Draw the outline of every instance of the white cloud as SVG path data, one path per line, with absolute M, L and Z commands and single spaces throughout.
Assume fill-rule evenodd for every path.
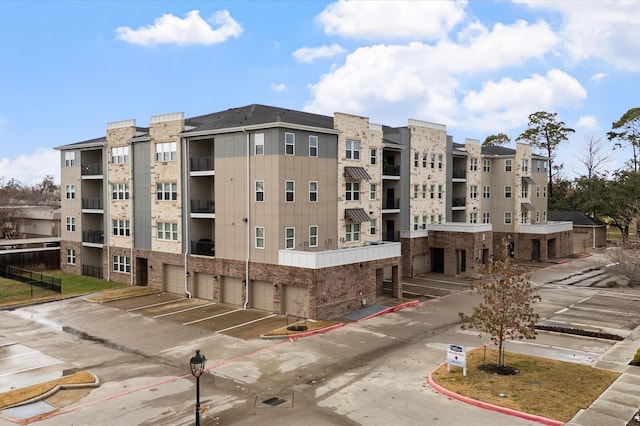
M 340 0 L 327 6 L 318 18 L 326 34 L 333 34 L 348 37 L 375 40 L 402 40 L 439 39 L 445 37 L 453 27 L 463 19 L 465 15 L 466 0 L 459 0 L 450 2 L 438 1 L 352 1 Z
M 13 159 L 5 157 L 0 158 L 0 176 L 6 180 L 13 178 L 18 179 L 23 185 L 33 185 L 41 181 L 45 176 L 50 175 L 54 176 L 56 182 L 60 183 L 60 153 L 52 149 L 39 148 L 34 152 L 27 155 L 21 155 Z
M 605 73 L 598 73 L 594 75 L 590 78 L 591 81 L 595 81 L 597 82 L 607 77 L 607 74 Z
M 217 11 L 208 22 L 201 17 L 198 10 L 193 10 L 182 19 L 171 14 L 165 14 L 155 20 L 154 24 L 145 26 L 134 30 L 129 27 L 120 27 L 116 29 L 118 39 L 131 43 L 146 46 L 161 44 L 194 45 L 206 45 L 220 43 L 225 41 L 232 37 L 238 38 L 243 29 L 230 15 L 227 10 Z M 214 30 L 210 23 L 219 26 Z
M 287 88 L 285 84 L 284 83 L 275 84 L 275 83 L 270 85 L 273 91 L 279 92 L 283 91 Z
M 599 125 L 596 117 L 595 117 L 591 115 L 580 116 L 576 125 L 577 128 L 592 129 L 599 129 Z
M 334 43 L 331 45 L 325 45 L 318 47 L 313 48 L 307 47 L 300 48 L 293 52 L 292 56 L 293 55 L 298 61 L 306 63 L 310 63 L 319 58 L 329 58 L 343 53 L 344 49 L 338 43 Z

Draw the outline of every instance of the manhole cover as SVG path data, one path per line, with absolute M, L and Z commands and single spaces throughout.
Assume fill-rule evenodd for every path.
M 254 408 L 263 408 L 286 407 L 293 407 L 293 393 L 287 393 L 285 394 L 268 394 L 256 395 L 254 403 Z
M 264 404 L 266 404 L 274 407 L 286 402 L 286 400 L 278 397 L 272 397 L 268 399 L 261 402 Z

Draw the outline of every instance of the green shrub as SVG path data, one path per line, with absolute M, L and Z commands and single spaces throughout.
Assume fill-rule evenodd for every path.
M 632 361 L 631 364 L 636 366 L 640 366 L 640 348 L 638 348 Z

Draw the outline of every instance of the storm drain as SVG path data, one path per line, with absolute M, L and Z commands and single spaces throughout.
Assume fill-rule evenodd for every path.
M 275 395 L 271 394 L 261 395 L 256 395 L 254 404 L 254 408 L 265 408 L 288 407 L 293 407 L 293 393 L 289 393 L 285 394 L 279 394 Z

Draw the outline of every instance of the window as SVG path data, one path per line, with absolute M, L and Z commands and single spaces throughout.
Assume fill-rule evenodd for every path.
M 546 197 L 547 195 L 547 188 L 548 187 L 544 186 L 542 188 L 543 193 L 543 197 Z
M 264 202 L 264 180 L 256 180 L 255 183 L 255 201 L 258 202 Z
M 312 202 L 317 202 L 318 200 L 318 182 L 316 181 L 310 181 L 309 184 L 309 201 Z
M 359 200 L 359 183 L 355 182 L 347 182 L 346 184 L 346 188 L 345 199 L 348 201 L 355 201 Z
M 542 214 L 542 218 L 543 222 L 546 222 L 547 220 L 547 212 L 545 209 Z
M 75 232 L 76 230 L 76 218 L 74 217 L 73 217 L 70 216 L 66 217 L 66 230 L 70 232 Z
M 414 167 L 418 167 L 419 165 L 419 154 L 420 153 L 416 152 L 414 154 Z
M 376 200 L 377 198 L 377 184 L 370 184 L 369 199 L 372 200 Z
M 112 184 L 112 199 L 115 200 L 124 200 L 129 199 L 129 185 L 125 183 L 115 183 L 117 184 Z
M 75 185 L 73 184 L 67 184 L 66 186 L 65 184 L 65 189 L 66 199 L 75 199 Z
M 256 227 L 255 230 L 255 247 L 260 249 L 264 249 L 265 247 L 265 228 L 263 227 Z
M 523 224 L 527 224 L 528 220 L 528 212 L 526 211 L 522 211 L 521 214 L 521 219 L 520 223 Z
M 318 155 L 318 136 L 314 135 L 310 135 L 309 138 L 309 157 L 317 157 Z
M 528 170 L 528 159 L 522 159 L 521 163 L 521 167 L 523 172 L 527 172 Z
M 442 199 L 443 193 L 443 185 L 438 185 L 438 198 L 441 199 Z
M 443 167 L 443 156 L 444 155 L 440 154 L 438 156 L 438 169 L 440 169 L 440 171 Z
M 422 198 L 425 199 L 426 199 L 427 194 L 428 190 L 427 191 L 427 186 L 428 185 L 424 184 L 422 186 Z
M 540 212 L 538 211 L 536 211 L 536 223 L 540 223 Z
M 123 146 L 121 147 L 113 147 L 111 151 L 112 157 L 111 155 L 111 160 L 112 164 L 124 164 L 128 163 L 129 146 Z
M 528 198 L 528 186 L 530 185 L 524 184 L 522 186 L 521 193 L 521 197 L 524 198 Z
M 292 133 L 285 133 L 285 155 L 294 155 L 295 149 L 295 135 Z
M 469 188 L 469 198 L 473 199 L 477 198 L 477 192 L 478 190 L 476 185 L 471 185 Z
M 350 140 L 346 140 L 346 158 L 349 159 L 358 160 L 360 157 L 360 142 L 358 141 Z
M 418 198 L 419 188 L 420 188 L 419 185 L 415 184 L 413 187 L 413 198 L 416 199 Z
M 129 273 L 130 271 L 130 257 L 115 255 L 117 256 L 113 256 L 113 270 L 116 272 Z
M 443 220 L 443 217 L 440 213 L 440 215 L 438 215 L 438 224 L 442 224 Z
M 428 217 L 425 215 L 423 215 L 422 218 L 422 228 L 423 230 L 427 229 L 427 225 Z
M 504 215 L 504 224 L 511 224 L 512 222 L 512 213 L 510 212 L 505 212 Z
M 430 157 L 430 168 L 433 169 L 435 168 L 435 158 L 436 158 L 435 154 L 431 154 Z
M 542 171 L 542 161 L 535 161 L 536 168 L 536 172 L 539 173 Z
M 490 218 L 490 212 L 483 212 L 482 221 L 483 224 L 489 224 L 491 223 Z
M 469 223 L 474 224 L 476 224 L 478 219 L 477 213 L 475 212 L 473 212 L 469 214 Z
M 75 264 L 76 262 L 76 257 L 75 250 L 73 249 L 67 249 L 67 263 L 70 264 Z
M 375 148 L 371 148 L 373 149 L 370 149 L 370 164 L 373 165 L 377 164 L 377 151 Z
M 432 184 L 430 187 L 430 198 L 433 199 L 434 199 L 435 195 L 435 185 Z
M 164 162 L 169 161 L 176 161 L 177 143 L 175 142 L 166 142 L 164 143 L 158 143 L 155 145 L 156 149 L 156 161 Z
M 157 200 L 163 200 L 168 201 L 173 200 L 177 200 L 177 183 L 173 182 L 167 182 L 163 183 L 157 183 L 156 186 Z
M 505 172 L 511 172 L 512 170 L 512 159 L 506 159 L 505 162 Z
M 536 197 L 538 197 L 539 199 L 541 191 L 539 186 L 537 186 L 536 189 Z
M 491 170 L 491 160 L 485 159 L 483 161 L 483 172 L 490 172 Z
M 112 221 L 113 235 L 118 236 L 130 236 L 130 222 L 129 220 L 121 219 L 114 219 Z
M 285 181 L 285 202 L 294 202 L 295 198 L 294 196 L 295 192 L 295 182 L 293 181 Z
M 472 171 L 477 171 L 478 164 L 477 163 L 477 158 L 470 158 L 469 161 L 469 170 Z
M 312 247 L 317 247 L 318 243 L 318 226 L 310 226 L 309 229 L 309 246 Z
M 422 167 L 425 168 L 427 167 L 427 153 L 424 153 L 422 157 Z
M 376 219 L 372 219 L 371 221 L 370 219 L 370 235 L 375 236 L 373 235 L 377 235 L 377 221 Z
M 286 229 L 285 227 L 285 249 L 294 249 L 295 247 L 295 228 L 291 227 L 287 227 Z
M 504 193 L 504 197 L 507 198 L 511 198 L 512 196 L 512 188 L 509 184 L 508 186 L 505 186 Z
M 74 167 L 75 165 L 75 152 L 65 152 L 65 167 Z
M 174 241 L 178 241 L 178 227 L 177 223 L 166 223 L 159 222 L 157 225 L 157 240 Z
M 490 186 L 483 186 L 483 198 L 488 199 L 486 198 L 490 198 Z
M 359 241 L 360 239 L 360 224 L 346 224 L 345 227 L 346 233 L 345 240 L 346 242 L 350 242 Z
M 260 156 L 264 155 L 264 133 L 256 133 L 254 136 L 254 155 L 256 156 Z
M 435 222 L 436 224 L 435 219 L 435 215 L 431 215 L 430 218 L 430 223 L 434 224 Z
M 414 216 L 413 221 L 413 228 L 414 230 L 418 230 L 419 228 L 419 216 Z

